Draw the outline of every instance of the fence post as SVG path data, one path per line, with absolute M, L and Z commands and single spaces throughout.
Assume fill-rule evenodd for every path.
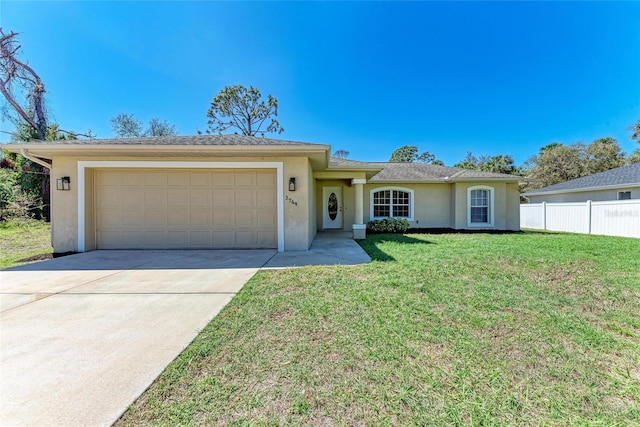
M 546 202 L 542 202 L 542 213 L 543 218 L 542 220 L 543 230 L 546 230 L 547 228 L 546 223 L 547 223 L 546 219 L 547 213 L 546 206 Z
M 591 200 L 587 200 L 586 204 L 587 212 L 587 234 L 591 234 L 592 224 L 592 202 Z

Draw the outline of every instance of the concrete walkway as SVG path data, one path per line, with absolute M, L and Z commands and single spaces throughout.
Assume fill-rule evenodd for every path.
M 269 260 L 263 268 L 269 269 L 308 266 L 331 265 L 355 265 L 367 263 L 371 261 L 368 255 L 351 236 L 351 232 L 335 231 L 324 231 L 317 234 L 308 251 L 290 251 L 277 253 L 274 257 Z
M 273 250 L 132 251 L 94 251 L 0 271 L 0 425 L 53 425 L 75 426 L 111 425 L 179 354 L 260 268 L 278 268 L 307 265 L 363 263 L 370 260 L 355 242 L 341 234 L 321 233 L 309 251 L 277 253 Z

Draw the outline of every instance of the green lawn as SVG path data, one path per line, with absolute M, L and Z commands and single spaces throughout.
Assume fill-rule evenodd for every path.
M 50 230 L 50 224 L 42 221 L 34 221 L 25 222 L 21 224 L 4 222 L 0 223 L 0 269 L 6 268 L 26 262 L 30 260 L 46 259 L 51 257 L 52 252 Z
M 367 265 L 347 267 L 317 267 L 259 272 L 124 415 L 118 425 L 392 425 L 637 425 L 640 421 L 640 240 L 595 236 L 527 232 L 518 234 L 370 236 L 362 245 L 375 260 Z

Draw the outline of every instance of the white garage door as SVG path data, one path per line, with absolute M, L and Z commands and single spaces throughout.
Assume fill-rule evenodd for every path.
M 96 174 L 96 240 L 98 249 L 134 249 L 215 248 L 277 248 L 276 195 L 276 171 L 269 169 L 158 170 L 150 169 L 97 169 Z

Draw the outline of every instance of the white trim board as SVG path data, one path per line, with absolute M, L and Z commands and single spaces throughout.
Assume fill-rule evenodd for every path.
M 208 162 L 186 161 L 78 161 L 78 225 L 78 237 L 77 248 L 78 252 L 85 252 L 85 168 L 143 168 L 168 169 L 276 169 L 278 183 L 277 188 L 277 252 L 284 252 L 284 197 L 283 162 Z

